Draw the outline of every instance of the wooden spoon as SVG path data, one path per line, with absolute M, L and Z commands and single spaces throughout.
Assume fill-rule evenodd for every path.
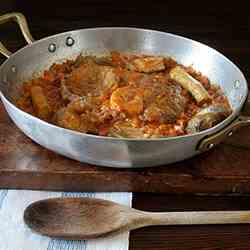
M 127 207 L 110 201 L 100 199 L 88 198 L 53 198 L 35 202 L 28 206 L 24 213 L 24 221 L 30 228 L 38 233 L 49 236 L 54 237 L 73 239 L 85 239 L 94 238 L 117 234 L 123 232 L 147 226 L 160 225 L 186 225 L 209 224 L 217 224 L 250 223 L 250 211 L 228 211 L 176 212 L 156 213 L 146 212 Z

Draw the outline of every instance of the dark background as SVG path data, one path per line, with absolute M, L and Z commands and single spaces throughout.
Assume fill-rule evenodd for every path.
M 89 27 L 114 26 L 126 26 L 141 27 L 165 31 L 189 37 L 207 44 L 219 50 L 236 63 L 243 70 L 247 77 L 250 77 L 250 62 L 249 58 L 250 52 L 250 21 L 249 8 L 246 1 L 225 1 L 220 1 L 208 3 L 205 1 L 178 1 L 150 0 L 138 1 L 82 0 L 73 1 L 43 0 L 38 1 L 34 0 L 0 0 L 0 14 L 10 11 L 19 11 L 27 16 L 33 36 L 37 39 L 60 32 Z M 10 33 L 9 25 L 5 25 L 6 29 L 1 28 L 0 37 L 2 41 L 11 38 L 13 42 L 8 46 L 13 47 L 21 44 L 18 29 L 12 28 Z
M 226 4 L 219 2 L 208 3 L 203 1 L 194 3 L 179 1 L 124 1 L 92 0 L 62 1 L 45 0 L 41 1 L 15 0 L 0 0 L 0 14 L 15 11 L 22 12 L 27 17 L 31 31 L 36 40 L 56 33 L 76 29 L 90 27 L 113 26 L 127 26 L 140 27 L 161 30 L 185 36 L 202 42 L 220 51 L 240 67 L 248 80 L 250 79 L 250 20 L 249 9 L 245 1 L 236 1 Z M 250 249 L 250 225 L 232 225 L 230 226 L 207 226 L 185 227 L 166 227 L 148 228 L 136 231 L 131 234 L 130 248 L 139 250 L 146 249 L 158 250 L 199 249 L 211 249 L 215 250 L 230 249 Z M 171 211 L 196 209 L 194 210 L 245 209 L 250 209 L 250 197 L 206 197 L 174 196 L 159 194 L 134 194 L 133 207 L 154 211 Z M 0 39 L 9 49 L 14 51 L 23 46 L 24 42 L 18 29 L 15 24 L 5 24 L 0 27 Z M 1 55 L 0 62 L 5 59 Z

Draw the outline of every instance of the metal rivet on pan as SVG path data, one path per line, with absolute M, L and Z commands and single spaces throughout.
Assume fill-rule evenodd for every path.
M 207 148 L 210 149 L 214 147 L 214 144 L 208 144 Z
M 71 37 L 67 37 L 66 41 L 66 45 L 69 46 L 73 46 L 75 42 L 73 38 Z
M 53 53 L 54 52 L 56 51 L 56 44 L 52 43 L 51 43 L 48 48 L 49 52 Z
M 231 130 L 228 134 L 229 137 L 233 135 L 233 132 Z
M 239 87 L 240 89 L 240 81 L 239 80 L 235 80 L 234 82 L 234 86 L 233 84 L 234 88 L 238 89 Z
M 17 71 L 16 65 L 15 67 L 14 65 L 11 67 L 11 71 L 14 73 L 18 72 Z

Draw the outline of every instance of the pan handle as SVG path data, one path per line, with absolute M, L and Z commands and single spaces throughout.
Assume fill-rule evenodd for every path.
M 239 116 L 232 122 L 227 126 L 221 130 L 211 135 L 205 137 L 200 140 L 198 144 L 196 149 L 201 152 L 203 152 L 207 151 L 222 142 L 228 137 L 229 137 L 239 129 L 246 126 L 250 126 L 250 96 L 249 93 L 242 108 L 241 113 L 242 111 L 242 115 Z
M 250 117 L 248 116 L 238 116 L 240 117 L 236 118 L 233 122 L 223 129 L 216 133 L 212 135 L 206 137 L 202 139 L 199 143 L 197 147 L 197 150 L 201 152 L 204 152 L 212 148 L 217 145 L 223 141 L 228 137 L 232 135 L 235 131 L 242 127 L 249 126 L 250 124 Z
M 0 24 L 7 23 L 5 22 L 13 21 L 17 22 L 21 30 L 24 37 L 28 44 L 31 44 L 34 40 L 29 30 L 28 25 L 26 19 L 24 15 L 20 13 L 12 12 L 14 13 L 3 14 L 5 15 L 0 16 Z M 4 55 L 4 56 L 8 58 L 12 53 L 0 42 L 0 53 Z

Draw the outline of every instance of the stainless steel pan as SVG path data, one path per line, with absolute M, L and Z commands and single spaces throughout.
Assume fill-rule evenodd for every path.
M 85 29 L 67 32 L 48 37 L 35 42 L 30 33 L 24 16 L 19 13 L 11 13 L 0 17 L 0 24 L 12 20 L 17 21 L 28 44 L 27 46 L 12 54 L 0 43 L 0 52 L 8 58 L 0 68 L 0 97 L 8 113 L 16 125 L 28 136 L 39 144 L 60 154 L 76 160 L 105 166 L 120 167 L 146 167 L 177 162 L 188 158 L 210 149 L 222 141 L 226 136 L 230 136 L 237 128 L 250 124 L 250 117 L 240 116 L 240 111 L 247 97 L 248 89 L 244 76 L 237 66 L 224 56 L 215 50 L 201 43 L 179 36 L 167 33 L 150 30 L 131 28 L 103 28 Z M 18 94 L 22 81 L 33 77 L 34 73 L 38 73 L 47 68 L 54 62 L 58 62 L 64 59 L 74 57 L 83 51 L 102 54 L 110 50 L 129 51 L 140 53 L 166 55 L 172 56 L 179 62 L 185 65 L 193 64 L 193 67 L 220 85 L 228 97 L 233 110 L 232 115 L 215 127 L 193 135 L 156 139 L 119 139 L 85 134 L 58 127 L 43 121 L 22 111 L 15 106 L 14 99 Z

